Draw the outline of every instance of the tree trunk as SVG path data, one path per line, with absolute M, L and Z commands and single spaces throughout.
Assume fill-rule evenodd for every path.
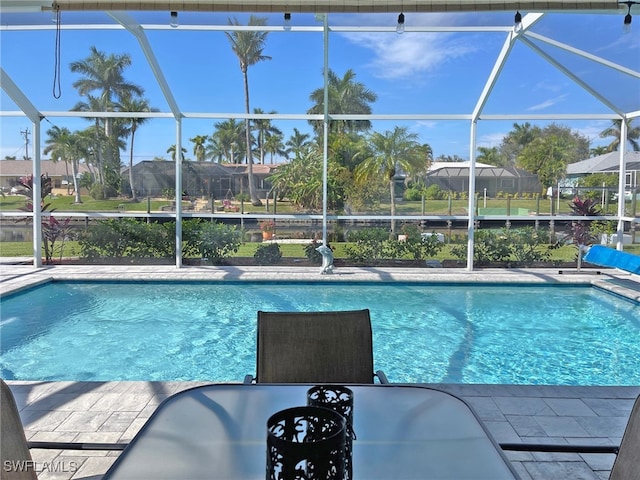
M 391 224 L 391 233 L 395 235 L 395 222 L 396 224 L 395 217 L 396 208 L 395 201 L 395 183 L 393 178 L 391 178 L 390 181 L 390 195 L 391 217 L 392 215 Z
M 79 204 L 83 203 L 81 199 L 80 189 L 77 176 L 78 174 L 78 169 L 77 160 L 71 160 L 72 172 L 73 183 L 74 187 L 75 197 L 74 203 Z
M 134 186 L 133 167 L 133 150 L 134 146 L 135 128 L 132 128 L 131 131 L 130 155 L 129 162 L 129 179 L 131 192 L 131 196 L 132 202 L 137 202 L 137 200 Z
M 246 157 L 248 166 L 248 173 L 249 195 L 253 206 L 262 206 L 262 201 L 258 198 L 253 173 L 253 161 L 252 156 L 251 143 L 250 120 L 247 118 L 245 122 Z M 250 111 L 248 77 L 246 70 L 243 71 L 245 96 L 245 110 L 248 115 Z

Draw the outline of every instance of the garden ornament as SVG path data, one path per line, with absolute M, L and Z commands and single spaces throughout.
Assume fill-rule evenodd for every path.
M 329 246 L 323 244 L 315 249 L 322 255 L 322 265 L 320 273 L 324 275 L 325 274 L 332 274 L 334 269 L 333 260 L 333 252 Z

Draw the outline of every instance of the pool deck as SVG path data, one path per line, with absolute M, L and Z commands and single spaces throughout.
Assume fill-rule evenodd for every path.
M 640 277 L 615 270 L 604 269 L 575 271 L 547 269 L 476 270 L 471 272 L 461 269 L 339 268 L 334 275 L 321 276 L 318 269 L 295 267 L 187 267 L 178 269 L 174 266 L 63 266 L 35 268 L 28 265 L 0 265 L 0 296 L 52 280 L 208 280 L 231 281 L 257 280 L 264 281 L 390 281 L 456 283 L 492 283 L 591 284 L 640 301 Z M 458 395 L 472 406 L 498 442 L 558 443 L 618 445 L 634 400 L 640 393 L 640 387 L 582 387 L 483 385 L 429 385 Z M 203 382 L 42 382 L 8 381 L 16 397 L 28 439 L 35 441 L 129 442 L 162 400 L 177 392 Z M 524 480 L 607 479 L 614 458 L 611 454 L 564 454 L 509 452 L 508 457 Z M 39 480 L 99 480 L 119 453 L 46 450 L 32 450 L 33 458 L 41 469 Z

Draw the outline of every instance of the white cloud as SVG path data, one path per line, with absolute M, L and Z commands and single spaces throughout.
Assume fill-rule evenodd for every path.
M 562 95 L 557 97 L 556 97 L 527 108 L 527 111 L 537 111 L 546 109 L 554 105 L 563 101 L 564 101 L 567 96 L 568 95 Z
M 495 132 L 493 133 L 484 135 L 477 139 L 477 147 L 485 147 L 490 148 L 499 146 L 502 142 L 503 138 L 508 134 L 504 132 Z
M 383 35 L 372 33 L 358 33 L 347 35 L 348 39 L 360 47 L 370 49 L 373 53 L 374 57 L 370 64 L 375 76 L 386 79 L 409 79 L 420 73 L 435 71 L 439 66 L 448 61 L 471 54 L 477 50 L 475 46 L 456 41 L 454 34 L 431 33 L 406 33 L 402 35 Z

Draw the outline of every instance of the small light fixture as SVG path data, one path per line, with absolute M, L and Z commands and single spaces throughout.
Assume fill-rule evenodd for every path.
M 284 18 L 283 27 L 285 31 L 290 31 L 291 29 L 291 13 L 287 12 L 285 13 L 284 14 Z
M 170 14 L 170 26 L 173 28 L 177 28 L 179 24 L 178 19 L 178 12 L 176 11 L 171 11 Z
M 514 32 L 518 32 L 522 30 L 522 17 L 521 12 L 517 11 L 514 18 Z
M 396 29 L 396 33 L 400 34 L 404 33 L 405 29 L 405 17 L 403 13 L 399 13 L 397 23 Z

